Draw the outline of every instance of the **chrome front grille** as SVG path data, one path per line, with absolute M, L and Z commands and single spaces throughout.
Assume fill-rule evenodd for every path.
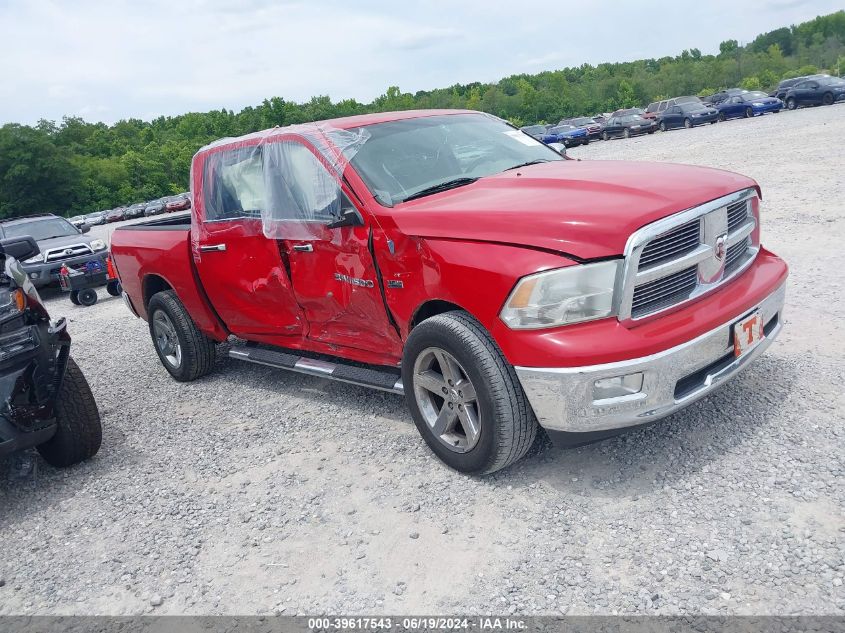
M 640 257 L 640 270 L 671 260 L 687 253 L 697 248 L 700 243 L 700 221 L 694 220 L 676 228 L 650 241 L 643 251 Z
M 45 252 L 45 262 L 59 261 L 70 258 L 89 254 L 93 252 L 91 248 L 85 244 L 73 244 L 71 245 L 50 249 Z
M 756 190 L 748 189 L 718 199 L 651 224 L 636 232 L 627 243 L 621 289 L 617 298 L 619 319 L 624 322 L 645 318 L 685 303 L 715 289 L 745 270 L 760 248 L 751 238 L 758 223 L 753 208 Z

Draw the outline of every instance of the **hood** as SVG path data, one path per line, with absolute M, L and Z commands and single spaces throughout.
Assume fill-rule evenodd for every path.
M 752 100 L 751 99 L 751 103 L 764 104 L 774 104 L 780 101 L 779 99 L 769 96 L 766 97 L 759 97 Z
M 64 246 L 70 246 L 76 244 L 88 244 L 94 239 L 87 235 L 79 234 L 75 235 L 58 237 L 38 241 L 37 244 L 42 254 L 49 250 L 55 249 Z
M 552 250 L 581 259 L 590 259 L 622 255 L 628 236 L 638 229 L 661 218 L 756 184 L 753 180 L 735 173 L 708 168 L 674 164 L 612 161 L 584 161 L 566 160 L 536 165 L 483 178 L 472 184 L 397 205 L 392 210 L 392 217 L 401 231 L 410 236 L 504 243 Z

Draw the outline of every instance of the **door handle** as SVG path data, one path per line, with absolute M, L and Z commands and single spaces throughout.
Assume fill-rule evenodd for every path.
M 215 245 L 203 245 L 198 249 L 202 252 L 226 251 L 226 244 L 217 244 Z
M 294 251 L 303 252 L 313 252 L 313 244 L 297 244 L 292 247 Z

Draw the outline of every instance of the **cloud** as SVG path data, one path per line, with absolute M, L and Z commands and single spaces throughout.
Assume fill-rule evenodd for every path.
M 495 81 L 507 75 L 582 64 L 672 55 L 692 46 L 711 53 L 723 39 L 751 40 L 756 34 L 839 9 L 842 0 L 816 0 L 794 5 L 787 0 L 773 0 L 779 7 L 760 8 L 731 0 L 711 0 L 700 5 L 665 6 L 659 21 L 639 3 L 613 3 L 611 21 L 606 1 L 581 0 L 578 15 L 590 16 L 590 28 L 559 28 L 561 12 L 558 2 L 525 0 L 518 5 L 502 0 L 408 0 L 400 5 L 392 0 L 362 0 L 353 4 L 339 0 L 113 0 L 107 4 L 96 0 L 0 0 L 0 124 L 11 121 L 32 123 L 41 118 L 56 120 L 69 113 L 111 122 L 120 118 L 157 116 L 224 108 L 236 110 L 274 96 L 302 102 L 315 95 L 370 101 L 392 84 L 410 92 L 476 81 Z

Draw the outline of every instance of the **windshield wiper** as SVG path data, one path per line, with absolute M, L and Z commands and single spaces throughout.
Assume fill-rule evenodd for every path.
M 402 202 L 408 201 L 469 184 L 476 182 L 480 178 L 476 177 L 461 177 L 442 182 L 432 186 L 425 188 L 410 195 L 402 199 Z
M 508 168 L 503 171 L 507 171 L 516 169 L 527 166 L 544 163 L 551 162 L 551 159 L 533 159 L 535 160 L 528 161 Z

